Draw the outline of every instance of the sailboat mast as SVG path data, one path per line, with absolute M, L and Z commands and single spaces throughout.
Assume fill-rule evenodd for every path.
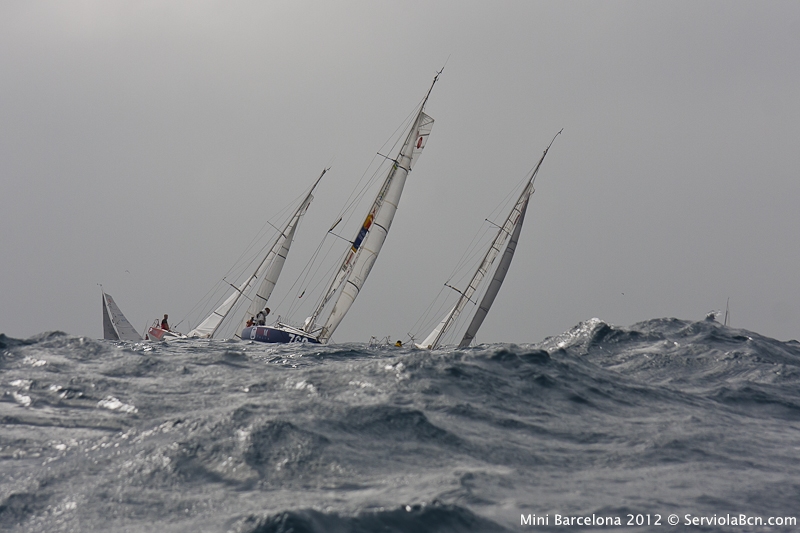
M 483 279 L 506 240 L 511 233 L 521 213 L 522 206 L 533 191 L 532 176 L 528 181 L 523 191 L 512 210 L 501 227 L 472 278 L 466 290 L 462 292 L 458 301 L 440 327 L 437 334 L 431 339 L 426 339 L 422 345 L 432 349 L 438 346 L 442 338 L 455 322 Z
M 367 278 L 382 247 L 393 221 L 407 177 L 413 165 L 423 148 L 433 125 L 433 119 L 424 113 L 424 108 L 441 71 L 438 71 L 421 104 L 404 142 L 370 208 L 364 221 L 331 283 L 324 297 L 304 326 L 305 331 L 311 332 L 315 330 L 317 319 L 328 304 L 338 294 L 328 318 L 317 337 L 320 342 L 327 342 L 350 308 Z
M 288 249 L 300 218 L 312 201 L 314 191 L 328 169 L 326 168 L 320 174 L 289 221 L 275 240 L 269 251 L 264 257 L 252 274 L 242 283 L 238 287 L 234 287 L 235 291 L 199 325 L 188 334 L 191 337 L 211 338 L 242 296 L 251 289 L 254 283 L 274 261 L 277 257 L 281 257 L 281 268 L 288 253 Z M 277 267 L 277 272 L 268 272 L 264 279 L 256 297 L 267 295 L 263 299 L 264 303 L 273 289 L 281 270 Z M 234 336 L 240 339 L 240 331 L 236 331 Z M 266 286 L 268 280 L 272 280 L 271 286 Z M 246 323 L 246 316 L 241 324 Z M 255 305 L 255 297 L 251 307 Z M 259 300 L 258 305 L 262 305 Z
M 520 229 L 529 200 L 534 191 L 533 184 L 543 161 L 555 139 L 564 130 L 562 129 L 553 138 L 530 175 L 524 188 L 517 201 L 501 227 L 466 289 L 461 295 L 457 303 L 443 320 L 419 346 L 425 348 L 432 349 L 437 347 L 448 330 L 453 325 L 493 263 L 506 240 L 510 236 L 509 248 L 513 245 L 510 254 L 504 254 L 504 259 L 500 262 L 505 264 L 506 271 L 513 256 Z M 500 287 L 505 276 L 505 270 L 499 277 L 496 271 L 493 281 L 499 281 L 495 286 L 488 289 L 466 333 L 459 346 L 462 347 L 469 344 L 483 321 Z M 476 318 L 480 312 L 483 316 Z
M 263 309 L 276 284 L 287 257 L 300 219 L 305 213 L 313 199 L 313 193 L 316 187 L 328 169 L 325 168 L 315 182 L 287 225 L 265 261 L 270 266 L 264 271 L 264 277 L 258 290 L 252 301 L 247 313 L 242 317 L 241 326 L 237 331 L 237 335 L 245 326 L 249 316 L 255 316 Z
M 458 347 L 463 348 L 469 346 L 488 313 L 501 287 L 509 268 L 515 252 L 523 224 L 526 211 L 529 204 L 530 194 L 523 204 L 512 234 L 488 287 L 470 323 L 467 328 L 463 337 Z M 531 190 L 531 194 L 535 191 Z

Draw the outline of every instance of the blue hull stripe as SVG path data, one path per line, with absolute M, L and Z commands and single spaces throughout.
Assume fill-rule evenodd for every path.
M 241 340 L 250 340 L 258 342 L 271 343 L 309 343 L 320 344 L 319 340 L 313 337 L 286 331 L 282 329 L 265 326 L 253 326 L 242 329 Z

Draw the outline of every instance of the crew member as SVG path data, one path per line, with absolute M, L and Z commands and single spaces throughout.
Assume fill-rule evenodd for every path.
M 264 310 L 259 312 L 257 316 L 257 321 L 258 325 L 265 325 L 266 323 L 266 316 L 270 313 L 270 309 L 269 308 L 265 308 Z
M 165 314 L 164 317 L 161 322 L 161 329 L 162 329 L 166 331 L 170 331 L 170 329 L 168 323 L 168 316 L 169 315 Z

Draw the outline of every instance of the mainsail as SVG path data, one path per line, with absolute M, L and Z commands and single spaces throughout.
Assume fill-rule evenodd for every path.
M 319 342 L 327 343 L 352 305 L 365 282 L 384 243 L 394 218 L 407 177 L 425 145 L 433 126 L 434 120 L 424 113 L 424 108 L 432 89 L 438 78 L 437 74 L 428 92 L 422 102 L 405 140 L 367 214 L 362 225 L 353 241 L 322 300 L 303 327 L 304 332 L 314 334 Z M 320 329 L 316 324 L 318 318 L 331 301 L 334 301 L 329 315 Z
M 460 292 L 460 297 L 455 305 L 434 329 L 417 347 L 425 349 L 434 349 L 439 345 L 443 337 L 456 321 L 458 317 L 477 289 L 492 265 L 503 246 L 508 240 L 503 256 L 458 347 L 466 347 L 471 343 L 489 311 L 500 289 L 514 255 L 530 197 L 534 193 L 533 183 L 541 165 L 556 136 L 554 137 L 529 176 L 525 186 L 517 201 L 498 232 L 465 290 Z
M 263 279 L 256 294 L 251 300 L 251 304 L 241 323 L 242 328 L 249 317 L 254 316 L 264 307 L 272 292 L 278 280 L 287 257 L 298 225 L 313 199 L 313 192 L 328 169 L 324 169 L 307 194 L 256 269 L 247 279 L 242 282 L 226 300 L 195 328 L 189 332 L 188 337 L 211 338 L 242 296 L 248 293 L 255 285 L 258 279 Z M 235 338 L 240 338 L 241 326 L 235 333 Z
M 512 234 L 503 254 L 493 277 L 459 345 L 459 349 L 469 346 L 488 313 L 498 293 L 507 273 L 515 252 L 524 220 L 526 210 L 529 203 L 529 196 L 522 206 Z
M 114 301 L 112 297 L 101 289 L 102 297 L 104 339 L 109 340 L 122 340 L 135 342 L 142 341 L 141 337 L 135 329 L 126 318 Z

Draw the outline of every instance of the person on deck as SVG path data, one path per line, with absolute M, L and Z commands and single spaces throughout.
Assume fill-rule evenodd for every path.
M 254 318 L 252 317 L 250 317 L 246 323 L 246 327 L 252 327 L 254 324 Z
M 265 308 L 264 310 L 259 312 L 257 316 L 257 321 L 258 325 L 265 325 L 266 323 L 266 318 L 269 313 L 270 313 L 270 309 L 269 308 Z
M 170 329 L 168 323 L 168 316 L 169 315 L 165 314 L 164 317 L 161 322 L 161 329 L 162 329 L 166 331 L 170 331 Z

